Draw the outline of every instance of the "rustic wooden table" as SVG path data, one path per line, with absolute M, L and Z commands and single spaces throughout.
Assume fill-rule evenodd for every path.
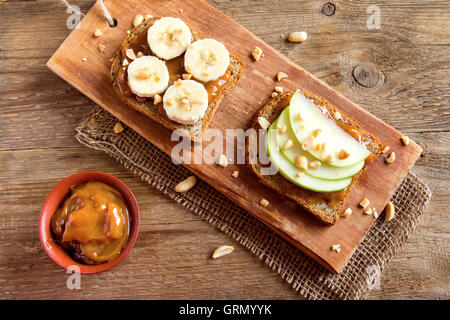
M 0 299 L 36 298 L 41 299 L 117 298 L 182 299 L 298 299 L 299 295 L 283 280 L 249 252 L 222 233 L 139 180 L 105 154 L 81 146 L 74 138 L 74 129 L 93 104 L 89 100 L 50 71 L 44 64 L 70 32 L 66 23 L 70 15 L 60 0 L 25 1 L 15 0 L 1 0 L 0 5 L 0 229 Z M 216 0 L 210 2 L 287 56 L 377 116 L 406 134 L 422 145 L 425 151 L 413 171 L 433 189 L 433 198 L 415 233 L 383 274 L 380 287 L 372 291 L 370 299 L 394 299 L 411 298 L 448 299 L 450 288 L 449 248 L 450 180 L 449 162 L 450 140 L 450 10 L 446 1 L 431 0 L 426 2 L 415 0 L 376 1 L 380 11 L 380 29 L 368 29 L 367 20 L 373 13 L 367 11 L 373 1 L 315 1 L 285 0 L 282 5 L 276 1 Z M 82 290 L 68 290 L 66 284 L 68 275 L 47 257 L 40 245 L 37 229 L 40 208 L 48 192 L 64 177 L 85 170 L 102 170 L 121 178 L 132 188 L 139 202 L 142 216 L 140 237 L 128 259 L 111 271 L 98 275 L 81 277 Z M 294 30 L 306 30 L 310 38 L 301 45 L 289 44 L 280 36 Z M 236 246 L 236 251 L 225 259 L 213 260 L 209 258 L 214 248 L 225 243 Z M 68 1 L 87 13 L 94 0 Z

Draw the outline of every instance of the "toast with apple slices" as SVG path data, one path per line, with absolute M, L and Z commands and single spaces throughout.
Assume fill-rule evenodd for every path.
M 139 112 L 145 115 L 171 130 L 180 130 L 193 141 L 200 141 L 204 132 L 208 127 L 212 119 L 215 112 L 226 93 L 230 91 L 242 77 L 244 66 L 243 61 L 234 55 L 230 53 L 230 64 L 226 73 L 228 79 L 224 85 L 218 89 L 213 98 L 209 101 L 207 109 L 203 118 L 192 125 L 178 123 L 168 118 L 161 103 L 155 105 L 152 98 L 144 98 L 133 95 L 128 96 L 123 94 L 123 90 L 117 80 L 121 75 L 124 69 L 123 62 L 126 58 L 126 50 L 139 38 L 147 34 L 147 30 L 161 17 L 154 17 L 145 21 L 131 30 L 128 36 L 124 39 L 120 48 L 113 60 L 111 68 L 111 75 L 113 88 L 120 100 Z M 203 38 L 196 31 L 189 27 L 192 34 L 193 42 Z M 173 84 L 174 80 L 169 83 Z
M 249 149 L 250 143 L 247 144 L 247 162 L 250 169 L 258 178 L 261 183 L 301 206 L 311 213 L 317 218 L 327 224 L 331 225 L 336 223 L 344 209 L 344 205 L 350 194 L 352 188 L 361 175 L 365 172 L 368 166 L 381 152 L 384 147 L 377 138 L 361 129 L 357 123 L 341 112 L 341 116 L 339 120 L 334 120 L 339 126 L 346 127 L 350 126 L 357 128 L 365 142 L 365 146 L 372 153 L 365 160 L 364 166 L 357 174 L 353 175 L 347 187 L 340 191 L 334 192 L 319 192 L 307 189 L 289 180 L 279 172 L 273 175 L 262 175 L 262 169 L 268 165 L 261 165 L 260 152 L 268 152 L 265 150 L 259 150 L 255 153 Z M 256 113 L 250 128 L 258 131 L 261 127 L 257 118 L 262 117 L 268 120 L 272 124 L 278 119 L 283 110 L 289 106 L 291 99 L 295 92 L 294 91 L 281 94 L 279 96 L 272 98 Z M 313 102 L 322 112 L 326 112 L 330 115 L 337 113 L 338 109 L 323 98 L 314 94 L 301 91 L 299 92 Z M 285 157 L 281 153 L 280 156 Z

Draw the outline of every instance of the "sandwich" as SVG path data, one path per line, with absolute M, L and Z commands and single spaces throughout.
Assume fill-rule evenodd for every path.
M 153 17 L 144 21 L 130 31 L 113 60 L 111 68 L 112 85 L 119 99 L 131 107 L 161 124 L 168 129 L 175 130 L 195 141 L 199 141 L 211 121 L 213 116 L 225 94 L 240 80 L 245 64 L 237 57 L 229 53 L 226 47 L 219 41 L 202 37 L 179 18 L 165 17 Z
M 344 206 L 352 188 L 373 160 L 380 154 L 384 147 L 376 137 L 360 128 L 356 122 L 345 115 L 323 98 L 314 94 L 298 90 L 281 94 L 269 100 L 256 114 L 251 125 L 255 132 L 263 130 L 266 134 L 263 146 L 255 150 L 250 141 L 247 145 L 248 163 L 251 170 L 258 178 L 261 183 L 301 206 L 326 224 L 335 224 L 344 210 Z M 267 169 L 274 167 L 275 171 Z

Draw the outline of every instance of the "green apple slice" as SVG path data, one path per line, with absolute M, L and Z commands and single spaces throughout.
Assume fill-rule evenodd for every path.
M 338 167 L 347 167 L 352 166 L 366 159 L 372 153 L 362 144 L 361 144 L 329 118 L 315 105 L 313 101 L 305 97 L 301 92 L 297 91 L 291 98 L 289 109 L 289 115 L 291 127 L 297 139 L 301 144 L 305 144 L 312 135 L 315 130 L 320 129 L 321 133 L 313 140 L 315 145 L 325 143 L 325 151 L 318 151 L 313 148 L 308 148 L 306 151 L 324 162 L 330 154 L 334 160 L 328 164 Z M 339 153 L 344 150 L 349 154 L 347 158 L 343 159 L 339 159 Z M 301 120 L 299 119 L 300 114 Z
M 301 145 L 297 140 L 291 128 L 289 121 L 289 107 L 282 111 L 278 119 L 277 126 L 280 128 L 286 127 L 287 131 L 282 134 L 278 133 L 277 136 L 278 140 L 278 144 L 282 153 L 291 163 L 295 165 L 295 158 L 298 156 L 304 156 L 308 159 L 308 163 L 313 161 L 317 161 L 317 159 L 307 152 L 302 149 Z M 354 165 L 347 167 L 337 167 L 331 166 L 322 160 L 321 165 L 318 169 L 311 170 L 307 170 L 306 173 L 316 178 L 328 180 L 339 180 L 351 177 L 359 172 L 364 166 L 365 162 L 361 161 Z M 293 141 L 293 146 L 286 150 L 283 148 L 289 140 Z
M 306 174 L 297 177 L 299 169 L 289 162 L 285 157 L 281 155 L 277 141 L 277 126 L 276 121 L 269 127 L 266 139 L 267 152 L 272 163 L 278 170 L 282 176 L 291 182 L 303 188 L 318 192 L 335 192 L 346 188 L 351 183 L 352 179 L 350 178 L 334 181 L 318 179 Z

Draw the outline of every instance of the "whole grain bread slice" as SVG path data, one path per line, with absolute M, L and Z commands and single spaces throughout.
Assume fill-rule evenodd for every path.
M 369 150 L 372 154 L 366 161 L 366 163 L 362 170 L 352 178 L 351 184 L 344 190 L 339 195 L 335 193 L 322 193 L 310 191 L 293 184 L 278 173 L 274 175 L 263 175 L 260 170 L 264 167 L 261 163 L 260 155 L 261 149 L 256 154 L 249 149 L 250 142 L 247 146 L 248 165 L 250 169 L 258 178 L 261 183 L 301 206 L 311 213 L 317 218 L 327 224 L 335 224 L 339 218 L 344 209 L 344 205 L 350 194 L 352 188 L 360 176 L 364 174 L 368 166 L 381 152 L 384 147 L 377 138 L 361 129 L 357 123 L 341 112 L 341 120 L 336 120 L 337 124 L 351 125 L 357 127 Z M 257 131 L 260 127 L 258 120 L 259 117 L 264 117 L 271 123 L 277 119 L 283 109 L 287 107 L 294 92 L 287 92 L 270 99 L 256 114 L 250 127 Z M 307 98 L 313 100 L 316 105 L 326 108 L 332 116 L 338 109 L 323 98 L 313 94 L 301 91 Z M 334 200 L 339 197 L 338 201 Z
M 159 123 L 165 127 L 172 130 L 177 130 L 195 141 L 199 141 L 211 121 L 213 116 L 225 94 L 231 90 L 240 79 L 243 73 L 244 64 L 240 58 L 230 54 L 230 65 L 227 71 L 229 78 L 224 86 L 219 89 L 214 97 L 210 102 L 205 115 L 202 120 L 193 125 L 186 125 L 180 124 L 171 120 L 166 116 L 161 103 L 157 105 L 153 104 L 153 99 L 140 99 L 135 96 L 125 96 L 120 89 L 116 80 L 123 61 L 126 57 L 126 49 L 128 45 L 142 33 L 146 31 L 160 17 L 155 17 L 142 23 L 130 31 L 130 33 L 124 40 L 119 51 L 113 60 L 111 68 L 112 85 L 119 99 L 131 107 Z M 191 28 L 194 41 L 202 38 L 196 31 Z

